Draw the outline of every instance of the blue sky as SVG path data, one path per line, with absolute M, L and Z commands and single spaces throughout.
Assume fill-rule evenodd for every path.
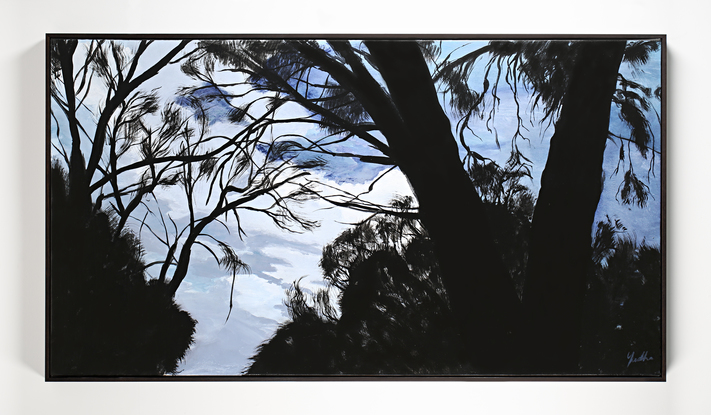
M 302 287 L 312 291 L 323 286 L 318 265 L 322 246 L 331 241 L 350 224 L 364 219 L 368 214 L 334 208 L 322 201 L 309 201 L 298 207 L 298 211 L 307 217 L 320 221 L 320 226 L 310 232 L 295 234 L 282 232 L 264 217 L 254 212 L 243 212 L 241 219 L 246 235 L 243 239 L 219 225 L 212 225 L 205 231 L 230 245 L 251 268 L 251 273 L 237 276 L 234 295 L 234 308 L 229 320 L 225 321 L 229 308 L 231 276 L 219 267 L 207 250 L 196 247 L 193 251 L 189 274 L 175 298 L 198 322 L 195 344 L 180 367 L 182 374 L 239 374 L 246 366 L 257 345 L 269 338 L 279 324 L 286 321 L 287 315 L 283 302 L 285 289 L 303 276 Z M 618 148 L 609 141 L 604 166 L 606 180 L 597 215 L 600 220 L 607 215 L 621 219 L 633 236 L 653 244 L 660 243 L 660 158 L 653 167 L 648 182 L 653 195 L 645 208 L 619 205 L 617 190 L 623 174 L 612 175 L 617 162 Z M 495 123 L 500 145 L 496 144 L 494 136 L 480 120 L 471 123 L 475 135 L 467 135 L 467 142 L 475 151 L 502 164 L 509 158 L 510 139 L 515 127 L 516 114 L 511 92 L 503 85 L 498 92 L 502 100 Z M 353 158 L 329 158 L 326 166 L 314 174 L 323 182 L 356 193 L 364 192 L 372 180 L 384 171 L 382 166 L 364 163 Z M 533 180 L 525 183 L 536 193 L 548 149 L 548 140 L 555 130 L 535 124 L 529 126 L 528 140 L 519 142 L 520 148 L 532 162 Z M 182 87 L 196 84 L 182 73 L 176 64 L 162 70 L 160 74 L 143 85 L 145 90 L 157 89 L 163 102 L 176 101 L 175 93 Z M 386 203 L 394 197 L 412 194 L 406 180 L 396 169 L 381 179 L 369 197 L 373 202 Z M 156 192 L 161 211 L 180 224 L 185 224 L 188 217 L 184 196 L 178 189 L 166 188 Z M 656 52 L 642 69 L 634 69 L 624 64 L 620 71 L 624 76 L 655 88 L 660 84 L 660 53 Z M 210 112 L 213 117 L 210 127 L 211 134 L 234 134 L 236 127 L 225 122 L 226 104 L 213 102 Z M 97 115 L 88 110 L 101 105 L 104 94 L 98 82 L 85 102 L 87 107 L 79 113 L 81 123 L 93 128 Z M 272 134 L 299 134 L 315 140 L 325 134 L 318 128 L 304 124 L 278 127 Z M 145 230 L 140 234 L 148 262 L 164 257 L 164 247 Z M 143 70 L 176 42 L 158 41 L 148 49 L 138 70 Z M 462 54 L 486 42 L 445 41 L 442 53 Z M 373 151 L 361 140 L 353 139 L 333 147 L 335 151 L 369 154 Z M 60 118 L 59 136 L 53 127 L 53 143 L 60 141 L 69 149 L 68 130 Z M 613 108 L 610 129 L 623 136 L 627 129 Z M 299 106 L 286 104 L 279 111 L 284 118 L 306 114 Z M 636 172 L 647 172 L 650 163 L 633 151 L 632 158 Z M 660 135 L 658 122 L 651 122 L 659 146 Z M 128 224 L 137 232 L 139 223 L 134 221 Z M 123 178 L 128 182 L 139 176 L 135 174 Z M 647 114 L 649 119 L 656 120 L 653 111 Z M 200 188 L 199 195 L 204 196 L 207 188 Z M 157 268 L 148 270 L 155 278 Z M 657 112 L 660 104 L 652 99 Z M 128 154 L 127 161 L 139 156 Z M 478 83 L 481 72 L 474 72 Z M 206 212 L 205 207 L 198 207 L 198 211 Z M 135 214 L 140 218 L 145 210 Z M 157 218 L 150 223 L 157 226 Z

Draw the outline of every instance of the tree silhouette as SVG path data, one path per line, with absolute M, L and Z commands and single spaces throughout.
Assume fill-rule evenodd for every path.
M 50 78 L 51 114 L 58 140 L 53 140 L 56 168 L 67 168 L 68 184 L 54 172 L 49 179 L 53 193 L 50 207 L 53 235 L 50 274 L 52 312 L 50 358 L 55 364 L 48 370 L 51 376 L 157 375 L 174 372 L 192 340 L 195 323 L 186 312 L 177 317 L 168 311 L 178 306 L 172 300 L 187 275 L 194 247 L 204 248 L 232 277 L 249 269 L 232 248 L 206 231 L 211 225 L 228 227 L 228 213 L 237 221 L 232 226 L 240 237 L 244 236 L 238 212 L 245 210 L 260 212 L 282 229 L 296 231 L 309 229 L 317 224 L 297 214 L 293 206 L 313 197 L 312 184 L 302 180 L 310 163 L 296 163 L 279 147 L 273 145 L 267 131 L 258 128 L 258 123 L 273 116 L 276 107 L 268 108 L 251 124 L 235 119 L 232 137 L 211 133 L 210 95 L 199 95 L 205 85 L 178 90 L 179 97 L 164 103 L 157 89 L 149 89 L 144 86 L 162 70 L 174 66 L 195 51 L 185 51 L 190 41 L 178 41 L 154 62 L 148 57 L 153 40 L 135 41 L 132 49 L 122 42 L 100 40 L 52 39 L 48 46 L 51 58 Z M 177 189 L 182 192 L 189 214 L 183 222 L 164 213 L 159 201 L 162 193 Z M 165 248 L 164 258 L 143 265 L 137 238 L 152 237 Z M 128 244 L 130 250 L 114 261 L 103 251 L 93 254 L 104 244 Z M 70 323 L 76 310 L 109 320 L 108 329 L 92 331 L 99 322 L 85 319 Z M 63 128 L 68 128 L 71 147 L 67 150 L 60 136 Z M 73 241 L 71 253 L 59 246 L 66 239 Z M 191 324 L 187 342 L 185 338 L 183 315 Z M 195 188 L 210 186 L 206 201 Z M 113 314 L 100 308 L 107 302 L 117 311 Z M 150 275 L 154 266 L 160 269 L 157 276 Z M 130 334 L 131 330 L 143 330 L 147 333 Z M 96 247 L 90 246 L 93 238 L 98 238 Z M 157 332 L 151 324 L 164 327 Z M 132 268 L 125 264 L 140 262 Z
M 541 106 L 544 110 L 543 121 L 555 119 L 555 129 L 542 178 L 533 220 L 525 288 L 523 297 L 531 358 L 539 366 L 532 368 L 536 373 L 557 373 L 574 372 L 578 365 L 582 309 L 587 263 L 591 255 L 591 230 L 602 188 L 602 163 L 606 144 L 613 135 L 609 132 L 611 103 L 619 108 L 619 117 L 630 127 L 631 139 L 620 138 L 620 163 L 626 159 L 624 149 L 633 143 L 643 157 L 652 154 L 650 162 L 654 164 L 654 150 L 648 151 L 653 138 L 649 124 L 642 111 L 649 110 L 650 89 L 625 79 L 618 71 L 622 60 L 635 64 L 646 62 L 650 52 L 660 46 L 654 41 L 623 42 L 610 40 L 597 42 L 492 42 L 486 49 L 494 56 L 487 65 L 487 73 L 496 64 L 507 68 L 505 80 L 517 97 L 516 81 L 525 78 L 534 89 L 532 107 Z M 646 201 L 648 188 L 635 177 L 630 158 L 621 189 L 623 202 L 628 204 L 637 200 L 642 207 Z M 443 67 L 438 75 L 451 84 L 465 75 L 475 54 Z M 511 163 L 522 163 L 516 140 L 522 138 L 522 119 L 518 114 L 518 125 L 513 137 Z M 455 95 L 470 93 L 480 99 L 489 87 L 485 79 L 483 91 L 478 94 L 461 85 Z M 473 110 L 485 113 L 483 108 L 469 107 L 468 118 Z M 495 116 L 495 104 L 489 112 L 489 121 Z M 491 94 L 497 95 L 498 77 Z M 631 89 L 645 92 L 641 96 Z
M 143 123 L 144 117 L 158 110 L 156 93 L 140 91 L 140 86 L 159 72 L 187 45 L 187 41 L 180 42 L 146 70 L 138 73 L 138 63 L 152 41 L 139 41 L 133 57 L 129 58 L 121 45 L 115 42 L 93 41 L 88 43 L 82 64 L 75 69 L 75 55 L 80 43 L 75 39 L 54 39 L 50 42 L 52 115 L 58 135 L 62 126 L 68 126 L 72 147 L 67 153 L 60 139 L 54 147 L 68 169 L 66 174 L 58 159 L 51 169 L 50 227 L 52 254 L 50 261 L 50 330 L 48 375 L 53 376 L 155 376 L 174 372 L 193 340 L 195 321 L 177 306 L 163 286 L 145 281 L 141 247 L 135 235 L 123 227 L 144 196 L 159 186 L 171 184 L 172 178 L 161 177 L 167 170 L 152 170 L 152 182 L 147 178 L 124 187 L 116 173 L 119 159 L 137 145 L 149 150 L 166 147 L 180 127 L 176 112 L 167 107 L 163 114 L 163 127 L 157 135 L 160 143 L 153 145 Z M 96 115 L 96 125 L 93 130 L 81 120 L 82 114 L 91 113 L 86 101 L 95 85 L 103 81 L 105 98 Z M 97 170 L 110 186 L 112 192 L 93 197 L 92 181 Z M 108 198 L 113 198 L 112 211 L 104 212 L 101 204 Z M 147 133 L 149 140 L 142 140 L 141 133 Z M 88 163 L 83 155 L 89 154 Z
M 419 203 L 418 214 L 433 240 L 445 284 L 452 297 L 455 318 L 459 320 L 473 357 L 487 355 L 488 359 L 478 361 L 482 365 L 500 366 L 513 349 L 521 307 L 513 285 L 496 250 L 481 201 L 460 162 L 456 143 L 449 127 L 449 120 L 439 103 L 426 62 L 417 43 L 364 41 L 369 53 L 356 50 L 347 42 L 334 40 L 328 43 L 335 53 L 331 56 L 314 41 L 218 42 L 203 42 L 205 67 L 209 74 L 212 60 L 218 60 L 233 70 L 250 76 L 256 87 L 277 92 L 282 99 L 298 103 L 315 115 L 304 120 L 322 126 L 336 142 L 358 137 L 378 151 L 379 155 L 351 155 L 365 161 L 396 165 L 407 177 Z M 388 86 L 389 95 L 372 76 L 365 64 L 375 66 Z M 460 234 L 479 235 L 464 245 L 456 242 Z M 323 141 L 308 146 L 318 152 L 327 147 Z M 369 133 L 376 130 L 386 137 L 386 143 Z M 475 263 L 478 271 L 471 276 L 470 263 Z M 347 204 L 362 208 L 357 199 Z M 374 211 L 383 212 L 378 206 Z
M 333 39 L 323 42 L 296 40 L 201 41 L 202 52 L 192 56 L 191 67 L 210 76 L 217 68 L 243 75 L 254 89 L 276 93 L 281 101 L 298 104 L 310 115 L 284 122 L 311 122 L 326 132 L 320 141 L 303 137 L 293 145 L 294 150 L 334 157 L 354 157 L 366 162 L 396 166 L 407 178 L 417 201 L 416 214 L 431 239 L 455 320 L 460 328 L 468 354 L 465 360 L 482 373 L 532 372 L 575 373 L 579 370 L 579 348 L 585 283 L 592 244 L 591 231 L 602 187 L 602 160 L 609 133 L 611 106 L 619 107 L 619 117 L 631 127 L 631 138 L 617 137 L 622 144 L 633 143 L 644 157 L 650 147 L 649 125 L 642 112 L 648 101 L 636 92 L 647 88 L 630 82 L 617 73 L 623 60 L 633 63 L 645 62 L 650 51 L 658 49 L 658 41 L 629 42 L 617 40 L 494 42 L 460 59 L 437 61 L 438 51 L 433 42 L 365 40 L 361 42 Z M 489 216 L 467 173 L 466 164 L 485 159 L 467 147 L 462 136 L 474 116 L 484 117 L 487 91 L 493 96 L 487 124 L 495 117 L 499 79 L 503 77 L 517 98 L 518 85 L 524 84 L 533 89 L 532 107 L 543 109 L 543 120 L 556 125 L 531 225 L 530 248 L 527 253 L 524 290 L 520 298 L 497 245 Z M 624 203 L 645 202 L 645 185 L 628 169 L 620 193 Z M 457 127 L 461 145 L 469 151 L 463 164 L 449 120 L 436 94 L 449 94 L 452 107 L 462 116 Z M 478 56 L 490 56 L 483 92 L 472 92 L 468 78 Z M 366 155 L 333 151 L 334 144 L 362 139 L 370 148 Z M 521 112 L 512 144 L 511 167 L 527 165 L 515 142 L 524 135 Z M 383 213 L 383 207 L 364 206 L 355 198 L 338 204 Z M 518 355 L 527 354 L 526 367 L 521 367 Z M 488 72 L 499 72 L 492 87 Z

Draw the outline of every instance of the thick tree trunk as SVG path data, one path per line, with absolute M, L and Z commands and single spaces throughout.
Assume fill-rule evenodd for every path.
M 533 218 L 527 274 L 523 297 L 531 346 L 529 352 L 531 369 L 539 373 L 574 373 L 578 370 L 582 308 L 586 275 L 591 259 L 591 235 L 593 222 L 602 189 L 602 166 L 609 125 L 611 100 L 616 87 L 617 76 L 625 45 L 625 41 L 590 41 L 582 44 L 577 54 L 567 93 L 551 141 L 548 158 L 541 180 L 541 187 Z
M 468 351 L 465 357 L 475 369 L 487 373 L 508 371 L 516 357 L 517 338 L 522 309 L 512 281 L 496 248 L 481 200 L 462 165 L 449 120 L 439 104 L 429 71 L 417 44 L 413 42 L 385 42 L 371 41 L 366 43 L 382 77 L 385 81 L 404 130 L 394 134 L 385 134 L 393 156 L 408 179 L 419 204 L 421 219 L 433 242 L 450 303 L 462 329 L 462 336 Z

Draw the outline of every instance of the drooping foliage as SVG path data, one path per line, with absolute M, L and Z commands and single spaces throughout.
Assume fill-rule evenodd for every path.
M 535 120 L 552 126 L 559 115 L 565 95 L 568 90 L 572 71 L 586 41 L 552 40 L 510 41 L 491 41 L 485 46 L 457 59 L 446 58 L 438 67 L 433 79 L 443 82 L 442 91 L 450 97 L 449 105 L 461 118 L 457 125 L 460 140 L 465 147 L 463 136 L 474 117 L 484 120 L 487 128 L 499 140 L 495 124 L 497 112 L 502 99 L 501 86 L 507 87 L 511 90 L 516 108 L 517 127 L 512 138 L 510 162 L 525 166 L 531 162 L 519 150 L 517 139 L 529 139 L 527 119 L 532 124 Z M 629 135 L 609 131 L 609 138 L 619 149 L 619 163 L 614 175 L 624 166 L 619 192 L 622 204 L 636 204 L 644 208 L 649 196 L 649 187 L 634 171 L 634 165 L 631 153 L 633 147 L 642 158 L 649 161 L 649 175 L 652 171 L 658 154 L 658 142 L 650 123 L 649 114 L 655 111 L 651 99 L 661 100 L 661 85 L 644 85 L 626 78 L 618 73 L 618 82 L 612 101 L 618 117 L 629 130 Z M 637 71 L 650 60 L 650 55 L 660 49 L 660 43 L 655 40 L 641 40 L 627 42 L 622 61 Z M 477 60 L 484 61 L 484 75 L 481 81 L 472 79 Z M 529 103 L 521 102 L 519 97 L 529 95 Z M 474 151 L 468 149 L 471 154 L 478 156 Z M 527 105 L 529 116 L 525 117 Z
M 188 348 L 192 344 L 196 321 L 175 303 L 165 284 L 144 279 L 145 264 L 142 259 L 142 250 L 138 240 L 129 230 L 116 234 L 117 219 L 104 212 L 84 205 L 87 201 L 76 199 L 68 187 L 66 174 L 56 163 L 51 170 L 51 236 L 52 250 L 50 274 L 51 278 L 50 374 L 57 377 L 88 376 L 154 376 L 175 373 Z

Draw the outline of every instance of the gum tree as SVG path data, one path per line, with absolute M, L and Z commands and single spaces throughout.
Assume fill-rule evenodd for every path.
M 458 60 L 441 59 L 433 42 L 363 40 L 359 42 L 334 39 L 323 42 L 296 39 L 255 41 L 206 41 L 186 66 L 189 71 L 202 74 L 206 82 L 219 86 L 218 74 L 234 73 L 238 83 L 273 93 L 283 102 L 300 105 L 307 114 L 290 122 L 315 124 L 325 132 L 319 140 L 301 136 L 285 142 L 293 153 L 304 152 L 330 157 L 348 156 L 366 162 L 395 167 L 407 177 L 417 201 L 416 215 L 429 234 L 456 321 L 467 347 L 462 359 L 483 373 L 534 371 L 575 372 L 577 368 L 583 287 L 591 254 L 591 230 L 601 190 L 603 153 L 609 137 L 610 114 L 613 103 L 623 109 L 622 116 L 631 127 L 633 140 L 643 154 L 649 146 L 649 126 L 639 116 L 646 99 L 634 93 L 618 72 L 623 59 L 642 60 L 659 45 L 655 41 L 629 44 L 623 40 L 494 42 Z M 463 164 L 457 139 L 477 115 L 485 114 L 482 105 L 488 91 L 497 102 L 496 89 L 502 75 L 515 93 L 519 83 L 534 88 L 534 107 L 540 106 L 555 129 L 532 222 L 532 235 L 522 302 L 500 256 L 481 198 L 467 174 L 466 162 L 485 160 L 470 148 Z M 480 56 L 490 56 L 481 93 L 469 88 L 471 69 Z M 438 95 L 446 93 L 462 117 L 454 130 Z M 338 143 L 364 143 L 368 150 L 354 154 L 336 150 Z M 636 189 L 641 200 L 645 190 L 627 173 L 623 190 Z M 526 161 L 514 146 L 511 165 L 525 166 Z M 361 208 L 361 199 L 355 197 L 339 205 Z M 247 111 L 249 104 L 234 108 L 236 115 Z M 228 103 L 236 97 L 226 93 L 221 97 Z M 492 89 L 488 73 L 493 73 L 496 80 Z M 373 213 L 383 212 L 383 207 L 370 207 Z M 522 124 L 519 113 L 519 137 Z

